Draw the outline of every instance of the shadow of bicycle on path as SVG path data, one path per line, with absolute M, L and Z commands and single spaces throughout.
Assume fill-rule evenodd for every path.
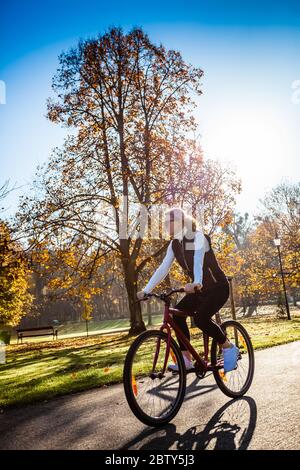
M 175 424 L 171 423 L 160 428 L 148 428 L 126 443 L 122 448 L 128 450 L 132 449 L 163 450 L 169 449 L 176 450 L 243 450 L 247 449 L 251 441 L 256 426 L 257 418 L 257 409 L 255 401 L 250 397 L 242 397 L 237 399 L 231 400 L 220 408 L 212 417 L 206 425 L 202 423 L 193 426 L 182 433 L 177 432 Z

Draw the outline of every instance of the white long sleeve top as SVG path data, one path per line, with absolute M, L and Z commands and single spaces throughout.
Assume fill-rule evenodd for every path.
M 195 242 L 194 251 L 194 261 L 193 265 L 194 283 L 202 284 L 203 272 L 203 264 L 205 252 L 209 251 L 210 248 L 209 243 L 202 231 L 196 231 L 195 234 L 194 244 Z M 149 293 L 165 278 L 168 273 L 175 258 L 175 256 L 172 247 L 172 239 L 168 246 L 166 254 L 161 264 L 156 270 L 152 276 L 143 290 L 145 293 Z

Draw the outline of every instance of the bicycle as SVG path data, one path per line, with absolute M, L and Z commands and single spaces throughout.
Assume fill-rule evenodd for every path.
M 210 351 L 210 363 L 209 359 L 209 337 L 203 333 L 204 347 L 204 358 L 197 352 L 173 320 L 173 315 L 189 316 L 190 314 L 171 307 L 170 297 L 176 293 L 185 292 L 183 288 L 173 289 L 168 293 L 157 294 L 153 293 L 149 294 L 142 300 L 146 300 L 151 297 L 156 297 L 165 303 L 163 322 L 159 330 L 149 330 L 140 334 L 132 343 L 127 353 L 124 365 L 123 376 L 124 391 L 131 410 L 140 421 L 147 425 L 156 427 L 164 425 L 172 420 L 179 411 L 185 396 L 187 373 L 194 372 L 199 379 L 203 379 L 208 371 L 212 372 L 218 386 L 223 393 L 229 397 L 234 398 L 240 397 L 246 393 L 250 387 L 253 379 L 254 369 L 254 352 L 250 337 L 245 328 L 238 322 L 234 320 L 219 322 L 228 339 L 239 347 L 240 351 L 236 368 L 225 374 L 223 368 L 222 349 L 215 339 L 212 340 Z M 186 371 L 182 353 L 171 333 L 171 328 L 174 330 L 194 359 L 194 369 Z M 178 372 L 168 371 L 167 364 L 170 356 L 178 366 Z

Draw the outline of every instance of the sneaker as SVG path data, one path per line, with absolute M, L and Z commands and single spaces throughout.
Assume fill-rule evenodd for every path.
M 184 361 L 186 369 L 187 370 L 189 370 L 194 369 L 194 365 L 192 361 L 188 360 L 184 355 Z M 169 364 L 167 368 L 169 370 L 173 372 L 178 372 L 178 368 L 179 369 L 177 364 Z
M 223 348 L 224 369 L 224 372 L 228 372 L 235 369 L 237 365 L 237 361 L 239 354 L 239 348 L 238 348 L 233 344 L 228 348 Z

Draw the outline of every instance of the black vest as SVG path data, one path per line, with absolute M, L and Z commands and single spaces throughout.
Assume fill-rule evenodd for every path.
M 205 253 L 203 263 L 203 278 L 202 283 L 203 287 L 202 291 L 208 290 L 214 287 L 218 284 L 224 284 L 228 283 L 227 277 L 219 265 L 212 248 L 210 236 L 204 233 L 204 235 L 209 242 L 210 250 Z M 192 243 L 193 243 L 194 239 L 189 239 L 184 236 L 182 242 L 175 238 L 172 242 L 172 247 L 176 260 L 190 278 L 194 281 L 193 269 L 194 263 L 194 251 Z M 186 248 L 186 244 L 191 244 L 187 250 Z M 182 246 L 184 249 L 184 255 L 183 252 Z

